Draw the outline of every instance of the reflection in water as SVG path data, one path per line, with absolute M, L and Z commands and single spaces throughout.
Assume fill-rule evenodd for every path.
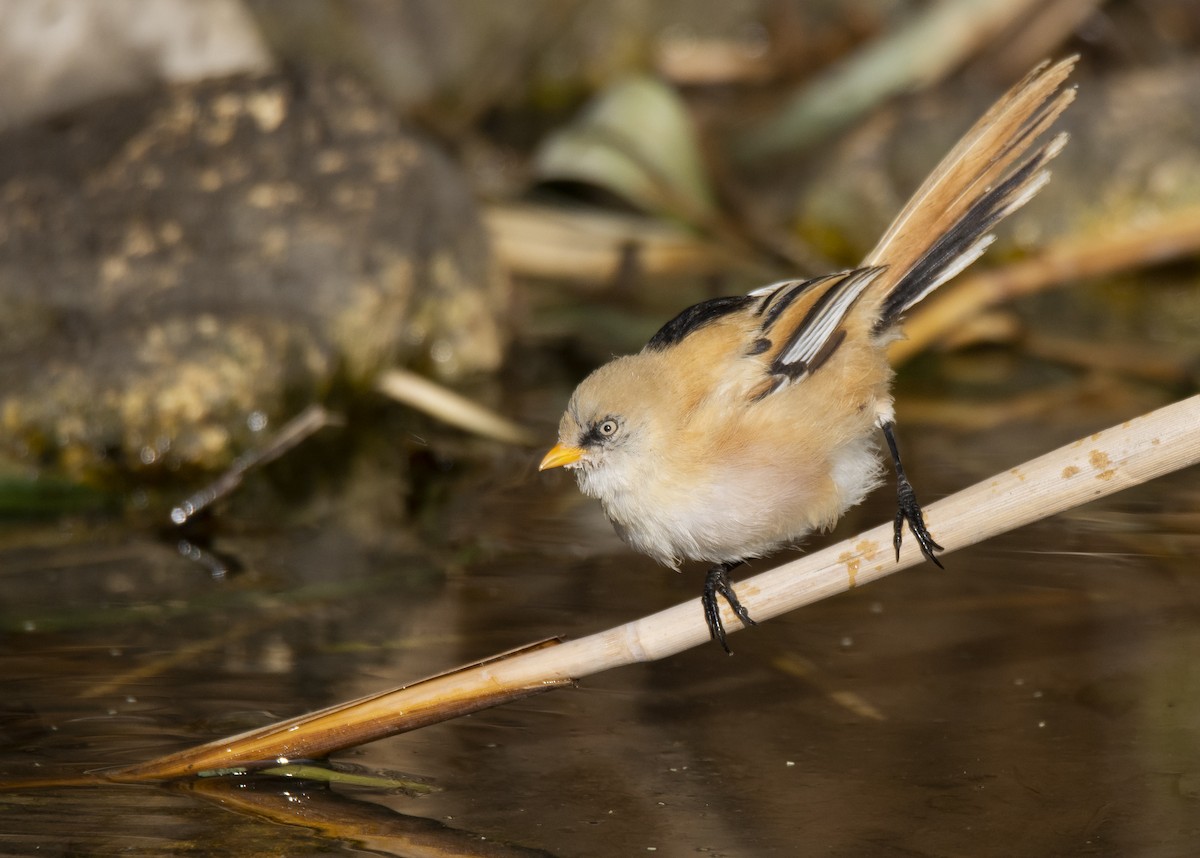
M 1194 470 L 946 557 L 947 571 L 919 567 L 740 633 L 731 659 L 714 646 L 585 679 L 581 684 L 366 747 L 344 758 L 369 769 L 409 771 L 435 779 L 443 791 L 420 798 L 358 790 L 305 795 L 321 822 L 257 811 L 228 813 L 236 788 L 200 784 L 218 804 L 171 791 L 127 788 L 0 793 L 6 820 L 0 852 L 176 854 L 332 854 L 361 846 L 390 854 L 551 854 L 894 855 L 1184 854 L 1200 833 L 1200 585 L 1194 571 L 1197 496 Z M 576 637 L 693 597 L 701 568 L 669 573 L 619 546 L 598 511 L 564 479 L 532 477 L 532 463 L 511 454 L 478 469 L 440 468 L 415 487 L 405 463 L 368 452 L 337 485 L 281 509 L 251 484 L 220 521 L 212 549 L 237 559 L 241 570 L 217 580 L 175 549 L 116 522 L 9 526 L 1 536 L 0 777 L 46 776 L 127 763 L 424 676 L 526 642 L 559 634 Z M 1055 439 L 1038 432 L 960 438 L 934 431 L 912 439 L 908 455 L 931 500 L 1071 437 L 1065 427 Z M 833 539 L 890 516 L 886 491 L 845 521 Z M 394 835 L 407 817 L 432 843 L 375 838 L 364 814 Z M 466 847 L 495 841 L 519 845 L 472 853 Z M 256 794 L 286 795 L 288 786 L 257 784 Z

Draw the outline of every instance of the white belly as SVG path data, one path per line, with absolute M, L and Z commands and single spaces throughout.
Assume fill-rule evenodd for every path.
M 806 467 L 775 462 L 768 466 L 747 467 L 744 461 L 691 474 L 691 483 L 684 486 L 667 474 L 657 479 L 650 473 L 631 486 L 600 484 L 579 471 L 582 491 L 601 499 L 605 512 L 622 538 L 634 549 L 674 568 L 684 559 L 712 562 L 730 562 L 761 556 L 800 540 L 814 529 L 830 527 L 845 510 L 861 501 L 879 482 L 879 468 L 874 441 L 868 437 L 854 441 L 837 452 L 832 461 Z

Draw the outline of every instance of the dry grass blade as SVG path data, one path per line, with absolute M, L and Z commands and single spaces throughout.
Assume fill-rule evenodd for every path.
M 527 204 L 496 204 L 486 210 L 485 217 L 491 241 L 506 269 L 516 275 L 603 285 L 610 281 L 628 247 L 636 248 L 639 270 L 647 276 L 713 276 L 735 268 L 769 276 L 771 272 L 748 256 L 736 256 L 730 249 L 703 239 L 684 227 L 642 215 Z
M 528 430 L 455 392 L 407 370 L 391 369 L 381 374 L 376 381 L 376 388 L 386 395 L 453 426 L 502 442 L 520 445 L 533 445 L 537 440 Z
M 1039 5 L 1026 0 L 944 0 L 929 4 L 905 26 L 873 42 L 833 68 L 795 96 L 779 114 L 751 130 L 738 140 L 735 153 L 741 161 L 749 162 L 807 148 L 851 122 L 884 99 L 935 81 L 963 62 L 1005 28 Z
M 218 501 L 232 494 L 241 484 L 248 472 L 276 460 L 322 428 L 339 423 L 341 418 L 333 414 L 320 404 L 312 404 L 290 420 L 261 447 L 249 451 L 238 457 L 230 468 L 213 481 L 172 508 L 169 516 L 175 525 L 182 525 Z
M 709 641 L 709 632 L 697 601 L 692 601 L 597 634 L 561 644 L 535 646 L 409 686 L 107 774 L 119 781 L 167 779 L 284 757 L 323 756 L 351 746 L 443 720 L 541 690 L 562 686 L 580 677 L 627 664 L 659 659 Z M 937 539 L 949 549 L 960 548 L 1154 478 L 1200 462 L 1200 394 L 1080 440 L 982 482 L 927 507 L 926 518 Z M 898 563 L 892 556 L 890 522 L 831 547 L 737 583 L 738 595 L 759 622 L 922 562 L 914 540 L 907 541 Z M 724 621 L 729 631 L 741 629 L 740 622 L 725 605 Z

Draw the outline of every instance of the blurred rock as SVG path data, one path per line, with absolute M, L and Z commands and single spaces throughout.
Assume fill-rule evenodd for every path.
M 402 362 L 448 378 L 498 367 L 505 341 L 506 281 L 494 266 L 471 194 L 456 166 L 350 78 L 316 73 L 294 82 L 277 77 L 234 78 L 116 100 L 0 137 L 0 444 L 10 457 L 62 469 L 75 478 L 116 470 L 151 471 L 221 467 L 262 429 L 340 383 L 360 389 L 383 367 Z
M 90 102 L 100 97 L 139 90 L 160 82 L 185 82 L 238 73 L 267 71 L 272 61 L 254 23 L 238 0 L 4 0 L 0 0 L 0 81 L 0 130 Z
M 280 57 L 300 63 L 316 59 L 353 66 L 404 111 L 417 111 L 443 128 L 459 128 L 496 107 L 522 105 L 544 110 L 572 106 L 593 90 L 631 72 L 643 72 L 657 62 L 667 73 L 695 60 L 680 56 L 681 46 L 712 36 L 756 54 L 766 50 L 766 23 L 778 5 L 770 0 L 633 0 L 523 0 L 519 4 L 485 0 L 404 0 L 288 0 L 247 0 L 266 39 Z M 797 31 L 839 3 L 807 3 L 787 16 L 788 32 Z

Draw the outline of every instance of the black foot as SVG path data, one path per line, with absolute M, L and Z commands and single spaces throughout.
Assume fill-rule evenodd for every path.
M 903 523 L 907 521 L 911 532 L 916 539 L 923 555 L 930 561 L 940 568 L 945 568 L 933 552 L 944 550 L 932 537 L 925 524 L 922 511 L 911 485 L 905 477 L 898 480 L 898 509 L 894 523 L 894 535 L 893 542 L 898 560 L 902 543 Z
M 894 425 L 889 422 L 881 425 L 893 462 L 897 477 L 898 497 L 898 509 L 894 523 L 894 534 L 893 543 L 898 561 L 902 541 L 904 521 L 908 522 L 909 528 L 917 540 L 922 553 L 926 558 L 940 568 L 944 568 L 933 552 L 944 550 L 933 538 L 925 525 L 921 508 L 911 484 L 905 475 L 894 434 Z
M 708 572 L 702 596 L 702 603 L 705 617 L 712 639 L 719 641 L 727 654 L 732 654 L 726 639 L 726 635 L 716 598 L 718 594 L 724 598 L 737 616 L 747 625 L 758 625 L 750 616 L 746 608 L 741 604 L 733 590 L 727 573 L 738 564 L 716 564 Z

